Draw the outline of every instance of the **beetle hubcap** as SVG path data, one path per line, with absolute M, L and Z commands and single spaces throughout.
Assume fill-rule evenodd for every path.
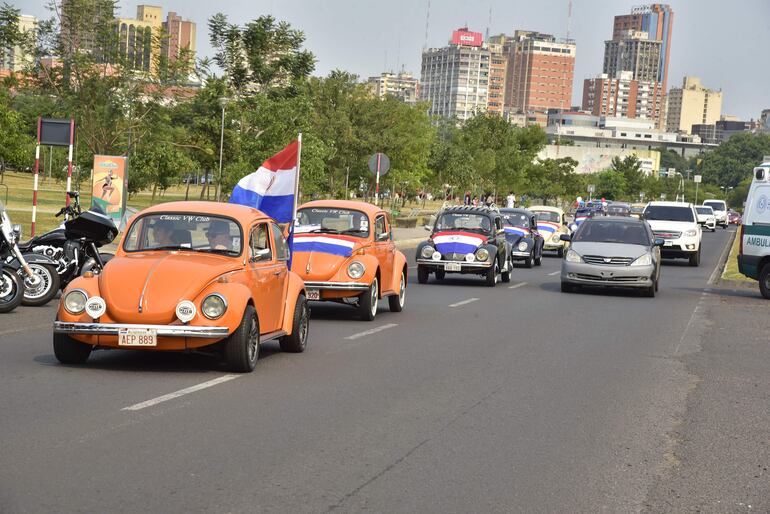
M 308 332 L 309 325 L 308 314 L 308 310 L 307 303 L 304 303 L 302 309 L 299 327 L 298 326 L 300 344 L 303 348 L 305 346 Z
M 373 316 L 377 313 L 378 291 L 378 282 L 376 278 L 372 284 L 371 295 L 371 312 Z
M 404 306 L 405 298 L 405 278 L 403 274 L 402 275 L 400 285 L 399 299 L 399 303 L 402 308 Z
M 258 354 L 259 340 L 258 327 L 257 322 L 255 317 L 252 317 L 249 330 L 247 348 L 249 361 L 252 362 L 256 361 Z

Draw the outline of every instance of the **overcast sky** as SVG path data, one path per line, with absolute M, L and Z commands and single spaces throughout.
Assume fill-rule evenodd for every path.
M 269 13 L 306 32 L 307 46 L 317 57 L 316 74 L 324 75 L 335 68 L 347 70 L 364 78 L 388 70 L 404 69 L 419 75 L 421 51 L 425 43 L 427 0 L 216 0 L 163 0 L 164 11 L 172 10 L 198 23 L 198 51 L 201 56 L 212 55 L 205 21 L 218 10 L 239 24 Z M 683 75 L 699 76 L 706 87 L 724 90 L 723 114 L 737 115 L 744 119 L 757 118 L 762 110 L 770 105 L 770 0 L 669 0 L 675 13 L 668 86 L 680 85 Z M 512 33 L 516 29 L 527 29 L 565 36 L 567 31 L 568 0 L 431 0 L 427 46 L 445 46 L 453 29 L 467 24 L 470 29 L 491 34 Z M 629 12 L 631 6 L 643 3 L 635 0 L 573 0 L 571 35 L 577 42 L 577 52 L 573 104 L 580 104 L 583 79 L 601 73 L 604 40 L 611 37 L 613 15 Z M 43 6 L 48 0 L 7 0 L 27 14 L 50 17 Z M 134 16 L 137 4 L 150 2 L 121 0 L 122 16 Z

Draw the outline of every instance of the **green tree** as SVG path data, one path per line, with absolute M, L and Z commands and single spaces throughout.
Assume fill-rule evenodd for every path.
M 610 170 L 623 175 L 625 182 L 624 193 L 636 196 L 641 190 L 643 185 L 644 173 L 642 172 L 640 160 L 634 155 L 630 155 L 621 159 L 618 155 L 612 158 Z
M 741 133 L 733 136 L 709 153 L 704 156 L 700 169 L 704 181 L 723 187 L 735 187 L 746 178 L 751 176 L 752 169 L 761 162 L 763 156 L 770 155 L 770 134 L 761 134 Z
M 9 92 L 4 89 L 0 89 L 0 169 L 10 166 L 18 169 L 30 164 L 34 157 L 34 140 L 27 132 L 23 124 L 23 119 L 19 112 L 13 109 Z
M 568 157 L 557 159 L 546 159 L 538 162 L 530 168 L 529 179 L 532 190 L 538 192 L 533 194 L 540 198 L 547 204 L 551 201 L 569 196 L 577 195 L 580 191 L 580 183 L 574 171 L 578 163 L 573 159 Z
M 626 193 L 627 183 L 623 173 L 618 173 L 610 169 L 598 173 L 596 187 L 596 197 L 607 198 L 605 199 L 615 200 L 623 198 Z

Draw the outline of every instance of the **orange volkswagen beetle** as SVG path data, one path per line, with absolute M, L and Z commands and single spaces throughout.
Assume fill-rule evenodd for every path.
M 339 200 L 319 200 L 303 204 L 298 210 L 294 233 L 292 271 L 304 280 L 309 300 L 334 301 L 356 306 L 364 320 L 370 321 L 375 318 L 379 299 L 387 296 L 391 312 L 400 312 L 404 306 L 407 277 L 407 265 L 405 255 L 396 249 L 387 213 L 374 205 L 360 202 Z
M 88 274 L 71 282 L 62 295 L 54 327 L 53 348 L 59 362 L 72 364 L 85 362 L 93 349 L 133 349 L 158 351 L 213 350 L 223 353 L 229 367 L 236 372 L 251 372 L 258 360 L 260 342 L 278 338 L 282 351 L 301 352 L 306 348 L 309 324 L 309 311 L 303 281 L 288 269 L 289 249 L 279 226 L 262 212 L 249 207 L 209 202 L 171 202 L 147 208 L 132 219 L 113 258 L 99 275 Z

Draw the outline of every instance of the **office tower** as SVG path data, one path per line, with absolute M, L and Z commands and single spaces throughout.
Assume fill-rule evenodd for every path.
M 605 41 L 605 47 L 603 73 L 613 78 L 623 71 L 631 71 L 633 79 L 648 82 L 661 82 L 659 78 L 662 42 L 657 40 L 650 40 L 646 32 L 629 30 L 616 39 Z
M 115 20 L 118 39 L 118 56 L 129 68 L 154 75 L 157 70 L 157 59 L 161 47 L 160 42 L 162 34 L 162 8 L 157 6 L 137 5 L 137 18 L 119 18 Z
M 659 54 L 658 72 L 656 80 L 662 84 L 663 90 L 667 91 L 668 70 L 674 13 L 669 5 L 656 3 L 633 8 L 631 14 L 615 16 L 613 27 L 613 41 L 621 41 L 629 31 L 636 32 L 645 32 L 648 40 L 661 42 Z M 639 79 L 641 77 L 633 77 Z
M 169 12 L 166 20 L 162 25 L 164 33 L 164 37 L 161 47 L 161 52 L 163 56 L 171 62 L 177 60 L 183 51 L 188 50 L 190 59 L 195 56 L 196 48 L 196 24 L 188 20 L 183 20 L 181 16 L 174 12 Z

